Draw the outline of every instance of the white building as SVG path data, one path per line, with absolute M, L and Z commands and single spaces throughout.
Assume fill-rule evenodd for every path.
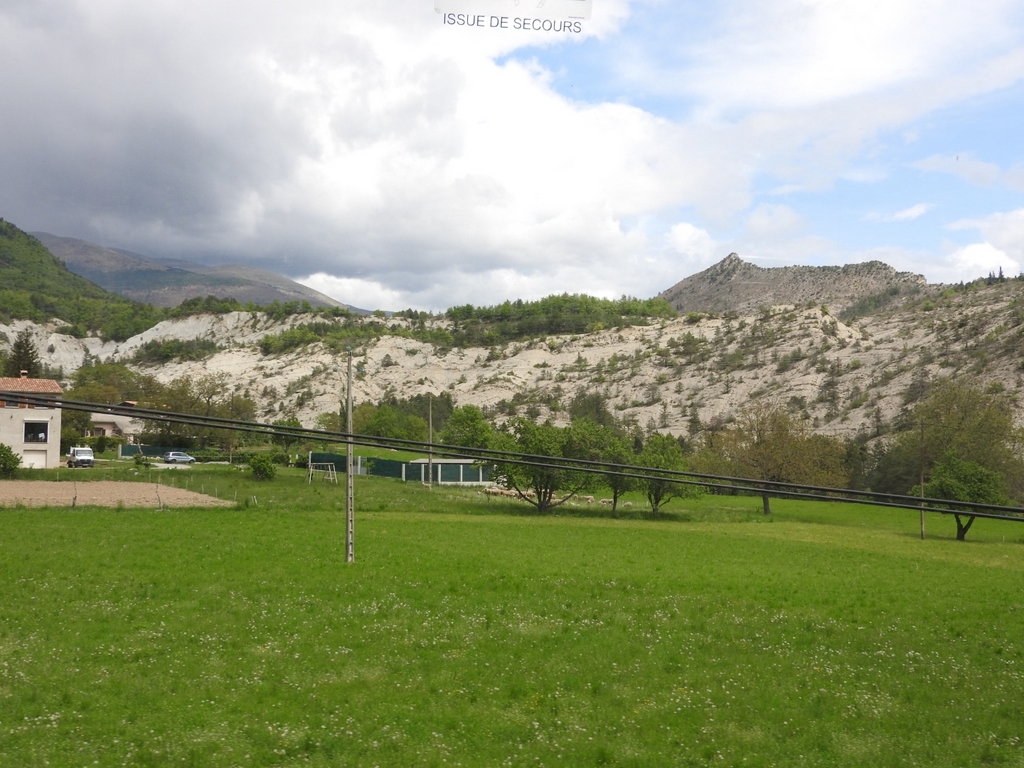
M 57 404 L 64 393 L 56 381 L 45 379 L 31 379 L 24 372 L 20 378 L 0 378 L 0 392 L 23 393 L 38 396 L 52 396 L 49 407 L 39 407 L 19 402 L 15 399 L 0 399 L 0 442 L 11 448 L 21 459 L 21 466 L 29 468 L 52 468 L 60 465 L 61 411 Z
M 90 415 L 91 425 L 88 434 L 93 437 L 103 436 L 124 438 L 126 444 L 134 444 L 138 436 L 142 431 L 141 422 L 133 417 L 106 413 L 94 413 Z M 119 406 L 137 407 L 137 401 L 122 401 Z

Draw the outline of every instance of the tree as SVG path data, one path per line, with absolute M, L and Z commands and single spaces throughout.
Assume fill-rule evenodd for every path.
M 655 432 L 648 439 L 638 457 L 638 461 L 642 466 L 655 470 L 685 471 L 687 467 L 685 457 L 678 441 L 674 437 Z M 697 486 L 683 484 L 669 479 L 668 475 L 652 472 L 643 479 L 638 481 L 638 485 L 643 489 L 651 506 L 652 514 L 656 516 L 661 506 L 673 498 L 698 497 L 702 494 L 702 489 Z
M 316 429 L 331 432 L 340 432 L 344 430 L 340 413 L 335 411 L 329 411 L 318 415 L 315 421 Z
M 66 394 L 69 399 L 106 404 L 116 404 L 126 401 L 153 402 L 161 401 L 164 388 L 153 376 L 137 373 L 120 364 L 97 363 L 90 365 L 83 365 L 72 377 L 72 387 Z
M 225 418 L 249 421 L 255 420 L 257 407 L 255 401 L 247 394 L 232 394 L 219 405 L 219 415 Z M 235 446 L 244 438 L 244 434 L 233 430 L 218 430 L 213 433 L 228 451 L 230 463 Z
M 582 389 L 574 397 L 567 409 L 571 420 L 586 418 L 600 426 L 612 428 L 616 427 L 616 419 L 608 407 L 606 397 L 598 392 L 588 392 Z
M 375 418 L 377 410 L 377 406 L 369 402 L 363 402 L 354 406 L 353 410 L 352 429 L 355 434 L 368 434 L 368 428 L 370 424 Z M 344 406 L 339 416 L 339 421 L 340 427 L 338 431 L 347 431 L 347 414 L 343 413 Z
M 62 413 L 61 434 L 60 440 L 62 453 L 66 453 L 69 448 L 79 443 L 92 425 L 90 414 L 83 411 L 64 410 Z
M 924 495 L 931 498 L 947 499 L 953 501 L 970 502 L 1006 506 L 1011 503 L 1006 491 L 1002 476 L 996 472 L 986 469 L 976 462 L 960 460 L 953 452 L 948 452 L 941 461 L 936 464 L 932 472 L 931 479 L 924 485 Z M 961 513 L 954 512 L 957 528 L 957 539 L 963 542 L 976 516 L 965 512 L 966 522 L 961 517 Z M 916 496 L 920 491 L 920 487 L 916 487 L 910 492 Z
M 943 379 L 934 383 L 928 393 L 902 421 L 903 428 L 890 443 L 876 453 L 874 465 L 869 476 L 871 488 L 876 491 L 905 494 L 914 486 L 919 485 L 922 468 L 926 478 L 930 478 L 936 465 L 950 454 L 962 460 L 973 462 L 1000 475 L 1013 495 L 1018 495 L 1024 480 L 1024 467 L 1019 457 L 1021 435 L 1013 420 L 1013 406 L 1006 394 L 988 393 L 972 383 Z
M 633 450 L 632 442 L 618 435 L 611 433 L 603 447 L 602 460 L 620 467 L 629 464 L 636 464 L 638 460 Z M 625 477 L 617 470 L 604 474 L 604 479 L 612 494 L 612 512 L 616 511 L 619 499 L 626 493 L 637 488 L 638 481 L 632 477 Z
M 372 417 L 365 426 L 364 434 L 381 437 L 422 441 L 426 441 L 428 429 L 426 421 L 418 416 L 403 413 L 388 403 L 384 403 L 377 407 Z
M 773 402 L 758 402 L 738 416 L 735 427 L 717 436 L 715 448 L 733 462 L 739 475 L 760 480 L 845 488 L 848 480 L 844 463 L 846 448 L 839 440 L 812 433 L 804 423 L 795 420 L 781 404 Z M 762 497 L 764 514 L 771 514 L 768 492 L 763 492 Z
M 281 446 L 287 450 L 291 446 L 302 439 L 291 435 L 282 435 L 274 434 L 271 439 L 273 444 Z M 290 416 L 272 422 L 272 425 L 287 428 L 294 428 L 301 429 L 302 425 L 295 416 Z
M 387 404 L 393 406 L 401 415 L 418 417 L 426 425 L 431 419 L 435 434 L 440 433 L 445 427 L 454 409 L 454 402 L 450 393 L 444 391 L 438 394 L 421 393 L 406 399 L 399 399 L 393 396 L 382 400 L 382 404 Z
M 254 402 L 248 395 L 228 392 L 228 377 L 224 374 L 213 374 L 197 377 L 179 377 L 166 386 L 148 391 L 148 399 L 139 402 L 144 407 L 199 416 L 252 420 L 257 409 Z M 157 422 L 150 422 L 142 436 L 143 441 L 150 444 L 187 448 L 197 444 L 202 448 L 210 444 L 225 444 L 231 453 L 239 433 L 224 429 Z
M 13 344 L 6 363 L 6 373 L 8 377 L 16 378 L 20 376 L 21 371 L 26 371 L 29 378 L 38 378 L 42 373 L 42 366 L 37 349 L 32 339 L 31 331 L 27 328 L 19 332 Z
M 439 441 L 443 444 L 474 448 L 487 448 L 493 438 L 494 431 L 481 409 L 474 405 L 466 405 L 455 408 L 452 412 L 444 429 L 440 434 Z
M 622 476 L 621 465 L 636 463 L 637 456 L 632 449 L 632 442 L 616 433 L 609 425 L 595 423 L 589 415 L 572 420 L 570 427 L 568 453 L 574 457 L 613 465 L 608 471 L 600 476 L 612 492 L 612 510 L 616 512 L 618 500 L 624 493 L 637 487 L 636 478 Z
M 540 513 L 544 513 L 564 503 L 570 498 L 593 483 L 592 475 L 552 465 L 525 466 L 497 461 L 493 479 L 499 484 L 516 491 L 522 499 L 534 505 Z M 513 453 L 564 458 L 581 458 L 570 454 L 579 446 L 580 438 L 575 445 L 570 440 L 570 428 L 561 428 L 548 424 L 539 425 L 523 417 L 513 417 L 506 422 L 502 431 L 496 433 L 491 447 L 495 450 Z M 558 492 L 564 492 L 560 498 Z
M 11 474 L 20 465 L 21 459 L 10 447 L 5 444 L 0 443 L 0 472 Z

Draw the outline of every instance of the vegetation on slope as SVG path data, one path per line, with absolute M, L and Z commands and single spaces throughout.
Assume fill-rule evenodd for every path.
M 579 294 L 560 294 L 529 302 L 517 300 L 490 307 L 475 307 L 469 304 L 449 309 L 445 315 L 454 323 L 453 335 L 456 346 L 491 346 L 525 338 L 547 335 L 579 334 L 649 323 L 651 319 L 671 318 L 677 315 L 666 300 L 658 298 L 643 300 L 624 296 L 617 300 L 607 300 Z
M 199 314 L 224 314 L 237 311 L 264 312 L 270 319 L 279 320 L 295 314 L 312 312 L 313 308 L 307 301 L 275 302 L 266 306 L 240 302 L 236 299 L 210 296 L 188 299 L 175 308 L 166 310 L 112 293 L 70 271 L 35 238 L 0 218 L 0 322 L 23 319 L 43 324 L 56 317 L 71 325 L 65 332 L 78 338 L 94 332 L 106 340 L 123 341 L 152 327 L 162 320 L 186 317 Z M 327 310 L 327 316 L 348 316 L 347 309 Z
M 161 317 L 161 311 L 149 305 L 137 303 L 111 293 L 70 272 L 36 239 L 0 218 L 0 320 L 27 319 L 41 323 L 56 317 L 70 324 L 72 334 L 81 336 L 90 331 L 98 332 L 105 338 L 124 340 L 153 326 Z
M 672 308 L 662 299 L 643 300 L 625 297 L 618 300 L 608 300 L 588 296 L 563 294 L 550 296 L 533 302 L 509 301 L 494 307 L 476 307 L 466 305 L 449 309 L 444 315 L 451 323 L 450 329 L 427 323 L 435 318 L 428 313 L 408 310 L 395 314 L 400 322 L 386 322 L 383 313 L 377 313 L 373 319 L 358 318 L 343 310 L 331 309 L 317 311 L 318 319 L 264 337 L 260 344 L 261 351 L 266 355 L 281 354 L 321 341 L 328 349 L 339 351 L 348 346 L 358 346 L 388 335 L 416 339 L 443 349 L 455 347 L 495 347 L 512 341 L 549 335 L 580 334 L 615 328 L 649 324 L 651 320 L 674 317 Z

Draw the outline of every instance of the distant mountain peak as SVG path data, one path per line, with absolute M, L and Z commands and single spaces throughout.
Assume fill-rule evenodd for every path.
M 78 239 L 61 237 L 41 232 L 31 233 L 72 272 L 85 278 L 110 291 L 131 299 L 163 307 L 173 307 L 188 299 L 210 295 L 263 305 L 274 302 L 307 301 L 314 307 L 344 307 L 341 302 L 278 274 L 264 270 L 236 265 L 217 267 L 208 267 L 184 260 L 151 258 L 126 250 L 106 247 Z
M 908 272 L 899 272 L 889 265 L 877 260 L 841 266 L 792 266 L 763 268 L 745 261 L 736 252 L 704 270 L 688 277 L 660 294 L 677 312 L 721 312 L 725 311 L 748 312 L 763 306 L 816 303 L 826 304 L 838 311 L 869 297 L 893 289 L 918 290 L 928 285 L 925 277 Z

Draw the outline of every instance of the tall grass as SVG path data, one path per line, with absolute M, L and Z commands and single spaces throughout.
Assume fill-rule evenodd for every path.
M 306 485 L 296 472 L 264 485 L 228 469 L 193 473 L 250 504 L 231 511 L 0 510 L 0 765 L 161 765 L 172 766 L 355 765 L 755 765 L 1024 765 L 1024 607 L 1024 528 L 980 520 L 975 541 L 955 542 L 953 522 L 929 518 L 935 537 L 919 541 L 916 516 L 849 506 L 777 502 L 771 523 L 756 513 L 758 500 L 724 496 L 676 506 L 665 520 L 613 519 L 582 506 L 555 517 L 537 517 L 511 502 L 489 502 L 474 491 L 358 478 L 355 565 L 344 564 L 343 494 L 337 486 Z

